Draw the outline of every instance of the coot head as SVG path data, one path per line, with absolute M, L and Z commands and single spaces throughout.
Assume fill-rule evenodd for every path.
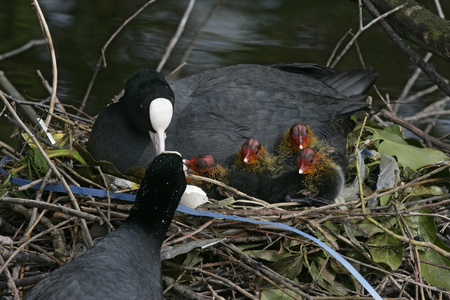
M 184 162 L 185 166 L 192 171 L 197 174 L 206 176 L 211 170 L 211 168 L 217 167 L 217 163 L 213 156 L 209 155 L 198 155 L 200 156 L 196 156 L 189 160 L 190 159 L 185 159 Z
M 317 151 L 311 148 L 306 148 L 302 150 L 297 158 L 297 164 L 299 168 L 299 174 L 304 174 L 306 175 L 315 172 L 315 168 L 316 164 L 319 154 Z
M 262 147 L 258 140 L 254 138 L 250 138 L 245 141 L 241 147 L 239 155 L 240 155 L 239 159 L 245 164 L 250 163 L 250 164 L 254 162 L 260 157 L 261 153 L 261 147 Z
M 152 70 L 144 69 L 136 72 L 130 77 L 126 83 L 124 97 L 120 100 L 124 102 L 130 120 L 134 123 L 135 127 L 142 131 L 148 131 L 157 155 L 165 150 L 165 145 L 166 131 L 172 119 L 173 113 L 173 107 L 175 99 L 173 91 L 163 76 L 159 73 Z
M 289 130 L 289 139 L 291 143 L 295 148 L 300 150 L 304 148 L 312 142 L 312 132 L 310 127 L 303 124 L 296 124 L 292 126 L 291 126 Z

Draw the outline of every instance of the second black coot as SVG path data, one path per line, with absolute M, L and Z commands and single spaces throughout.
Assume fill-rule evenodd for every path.
M 146 173 L 136 197 L 136 202 L 132 209 L 128 218 L 119 228 L 106 236 L 85 253 L 70 263 L 57 269 L 44 278 L 29 292 L 25 295 L 25 299 L 43 299 L 47 300 L 72 299 L 86 300 L 109 299 L 163 299 L 160 256 L 161 246 L 181 197 L 186 187 L 186 181 L 181 158 L 178 154 L 164 153 L 154 159 L 147 169 Z
M 349 116 L 368 107 L 363 101 L 365 92 L 372 86 L 377 77 L 372 68 L 338 71 L 313 64 L 292 63 L 267 66 L 259 65 L 237 65 L 204 72 L 176 81 L 170 85 L 175 95 L 174 114 L 170 125 L 167 130 L 166 149 L 178 151 L 185 157 L 193 157 L 201 153 L 212 154 L 220 164 L 232 165 L 235 151 L 248 138 L 257 138 L 270 152 L 274 152 L 280 139 L 280 133 L 293 124 L 299 122 L 305 122 L 315 129 L 315 134 L 337 149 L 345 149 L 346 137 L 352 125 Z M 129 167 L 137 164 L 143 166 L 155 156 L 148 136 L 137 137 L 130 129 L 114 128 L 110 125 L 104 126 L 112 116 L 105 115 L 102 111 L 95 124 L 89 142 L 88 149 L 95 158 L 111 161 L 122 171 Z M 136 120 L 144 120 L 149 124 L 148 117 L 141 117 L 123 111 L 119 119 L 128 118 L 130 123 L 142 128 L 149 127 L 144 121 L 137 125 Z M 129 88 L 139 88 L 138 84 L 127 84 L 125 94 Z M 144 78 L 133 76 L 133 81 L 144 81 Z M 137 93 L 133 90 L 129 94 L 144 95 L 144 91 Z

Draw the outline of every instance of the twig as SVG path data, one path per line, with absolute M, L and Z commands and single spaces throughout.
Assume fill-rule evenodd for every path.
M 181 59 L 179 64 L 180 66 L 184 66 L 191 52 L 193 47 L 198 39 L 203 30 L 203 29 L 210 20 L 215 14 L 218 8 L 221 4 L 223 0 L 217 0 L 209 12 L 208 15 L 196 31 L 195 35 L 194 36 L 191 40 L 188 46 L 187 46 L 182 58 Z M 174 75 L 180 68 L 179 66 L 177 69 L 172 72 Z M 172 79 L 173 81 L 176 77 L 176 74 Z
M 156 69 L 159 73 L 162 69 L 179 38 L 184 30 L 187 21 L 191 13 L 193 7 L 195 3 L 195 0 L 190 0 L 188 5 L 180 22 L 179 25 L 175 34 L 172 38 L 167 48 L 165 53 L 162 58 L 157 68 Z
M 273 206 L 262 200 L 248 195 L 232 187 L 227 185 L 220 181 L 205 177 L 191 174 L 187 174 L 187 178 L 208 182 L 224 188 L 230 191 L 238 196 L 250 199 L 251 200 L 259 203 L 263 205 L 264 207 L 269 208 L 281 209 L 276 206 Z
M 224 284 L 234 289 L 245 296 L 250 299 L 258 300 L 259 298 L 249 293 L 231 281 L 225 278 L 210 272 L 204 270 L 199 268 L 183 266 L 181 268 L 188 271 L 200 273 L 207 275 L 209 277 L 215 278 L 219 280 Z
M 6 267 L 14 258 L 17 254 L 25 248 L 28 244 L 37 239 L 53 231 L 54 230 L 59 228 L 66 224 L 75 220 L 76 220 L 76 217 L 73 217 L 71 218 L 51 227 L 46 230 L 45 230 L 40 233 L 35 235 L 20 245 L 14 252 L 5 262 L 6 263 L 1 266 L 0 267 L 0 273 L 3 272 Z
M 37 0 L 32 0 L 33 5 L 36 10 L 40 24 L 48 43 L 52 64 L 52 72 L 53 76 L 52 89 L 50 105 L 49 112 L 50 113 L 45 120 L 45 124 L 48 128 L 51 120 L 51 114 L 53 113 L 56 99 L 57 84 L 57 80 L 58 76 L 57 69 L 56 55 L 55 53 L 54 46 L 50 32 L 44 16 Z
M 403 185 L 393 188 L 386 192 L 379 193 L 376 191 L 371 195 L 364 198 L 365 201 L 369 201 L 373 199 L 394 193 L 405 189 L 416 184 L 416 183 L 421 181 L 432 176 L 433 175 L 442 171 L 450 167 L 450 161 L 449 161 L 442 163 L 440 167 L 432 171 L 413 180 Z
M 401 40 L 403 40 L 392 28 L 385 20 L 380 20 L 379 24 L 385 32 L 403 53 L 405 53 L 410 60 L 420 68 L 446 95 L 450 96 L 450 86 L 446 82 L 433 68 L 429 67 L 427 63 L 423 61 L 421 57 L 416 53 L 407 45 Z M 368 0 L 359 0 L 363 1 L 365 8 L 374 16 L 378 18 L 380 15 L 380 13 L 374 5 Z
M 0 70 L 0 86 L 6 91 L 10 94 L 17 99 L 25 100 L 22 96 L 7 78 L 3 71 Z M 20 106 L 20 107 L 25 113 L 31 122 L 35 125 L 38 123 L 37 118 L 38 120 L 38 116 L 36 112 L 32 107 L 24 106 Z M 0 91 L 1 94 L 3 92 L 1 91 Z
M 96 65 L 96 68 L 90 81 L 86 92 L 81 104 L 79 108 L 79 112 L 76 114 L 79 115 L 84 109 L 91 90 L 93 86 L 100 67 L 103 61 L 105 69 L 107 67 L 105 53 L 109 45 L 128 23 L 129 23 L 147 7 L 147 6 L 156 1 L 157 0 L 150 0 L 137 10 L 134 14 L 124 21 L 120 27 L 115 31 L 102 48 L 100 57 Z
M 40 70 L 38 70 L 36 71 L 41 80 L 42 83 L 45 89 L 50 93 L 52 93 L 52 89 L 48 83 L 49 82 L 45 79 Z M 56 108 L 60 111 L 64 113 L 66 113 L 66 112 L 63 106 L 59 100 L 57 96 L 55 99 Z M 53 114 L 49 112 L 51 115 Z
M 29 41 L 25 44 L 18 48 L 0 55 L 0 61 L 13 56 L 21 53 L 24 52 L 32 47 L 46 44 L 46 43 L 45 39 L 42 39 L 38 40 L 31 40 Z
M 8 287 L 12 292 L 14 300 L 19 300 L 19 292 L 12 277 L 8 268 L 4 268 L 6 269 L 4 270 L 7 280 L 7 285 Z M 0 264 L 5 264 L 5 261 L 4 261 L 2 256 L 0 254 Z
M 387 12 L 382 15 L 378 16 L 366 25 L 363 25 L 362 6 L 361 0 L 358 0 L 359 10 L 359 26 L 358 30 L 352 37 L 340 54 L 339 54 L 331 65 L 331 68 L 334 68 L 336 65 L 344 55 L 349 49 L 359 36 L 359 35 L 370 27 L 374 24 L 380 21 L 391 14 L 399 10 L 404 7 L 408 3 L 405 3 Z
M 450 260 L 450 253 L 443 249 L 438 246 L 437 246 L 430 242 L 423 242 L 414 240 L 414 239 L 399 235 L 393 232 L 371 217 L 367 216 L 366 219 L 373 223 L 375 225 L 389 235 L 402 242 L 411 244 L 417 246 L 426 247 L 431 249 L 435 251 L 444 257 L 449 258 Z
M 427 134 L 409 122 L 384 109 L 382 111 L 383 116 L 390 120 L 391 121 L 409 130 L 426 141 L 429 141 L 444 150 L 450 153 L 450 145 L 447 144 L 443 142 L 438 139 L 431 136 Z
M 42 209 L 45 209 L 58 212 L 84 219 L 91 222 L 95 222 L 101 224 L 104 222 L 100 217 L 93 215 L 80 211 L 63 206 L 46 202 L 33 200 L 29 199 L 10 197 L 1 197 L 0 200 L 1 203 L 10 204 L 18 204 L 23 205 L 29 207 L 34 207 Z
M 50 159 L 41 146 L 37 140 L 35 136 L 26 126 L 21 120 L 9 102 L 8 102 L 1 92 L 0 97 L 8 108 L 10 112 L 14 117 L 16 121 L 20 124 L 21 128 L 26 132 L 33 141 L 35 145 L 38 150 L 42 155 L 50 167 L 61 182 L 66 190 L 71 200 L 72 205 L 74 206 L 76 210 L 80 211 L 80 209 L 76 199 L 71 191 L 69 186 L 64 178 L 57 169 L 53 162 Z M 81 222 L 83 231 L 83 236 L 85 239 L 86 244 L 88 248 L 93 245 L 87 225 L 85 220 L 81 218 Z
M 337 51 L 347 36 L 351 34 L 352 33 L 352 29 L 350 28 L 341 38 L 336 44 L 332 51 L 331 55 L 330 56 L 327 61 L 326 66 L 330 66 L 331 62 L 335 56 L 337 52 Z
M 421 68 L 416 68 L 416 69 L 412 75 L 407 82 L 405 86 L 393 107 L 393 113 L 397 113 L 400 106 L 401 101 L 403 105 L 407 101 L 403 101 L 414 84 L 421 72 Z M 423 57 L 424 62 L 428 62 L 432 55 L 429 51 L 424 58 Z

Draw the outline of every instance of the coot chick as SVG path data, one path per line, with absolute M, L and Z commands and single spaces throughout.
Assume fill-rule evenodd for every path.
M 225 172 L 226 174 L 225 168 L 218 164 L 213 156 L 209 155 L 200 155 L 194 157 L 191 159 L 184 159 L 184 163 L 187 168 L 192 171 L 194 175 L 198 175 L 202 176 L 221 181 L 226 181 Z
M 343 188 L 345 181 L 344 172 L 340 166 L 329 156 L 311 148 L 304 148 L 300 153 L 297 159 L 297 162 L 299 173 L 303 175 L 303 181 L 307 189 L 312 192 L 314 196 L 329 200 L 335 200 L 339 195 Z
M 119 299 L 163 299 L 162 291 L 160 254 L 161 246 L 181 197 L 186 187 L 186 181 L 181 158 L 178 154 L 164 153 L 155 158 L 153 162 L 149 165 L 136 197 L 136 201 L 126 221 L 116 230 L 106 236 L 80 257 L 54 271 L 38 283 L 31 291 L 26 294 L 25 299 Z
M 136 72 L 126 81 L 124 96 L 116 103 L 111 104 L 101 112 L 94 123 L 87 146 L 88 150 L 96 160 L 105 160 L 113 163 L 121 173 L 131 166 L 141 166 L 145 169 L 155 156 L 165 150 L 165 132 L 171 121 L 173 113 L 174 93 L 162 75 L 155 71 L 143 69 Z
M 303 149 L 307 147 L 313 147 L 317 139 L 312 130 L 311 126 L 301 123 L 297 123 L 291 126 L 290 126 L 283 136 L 278 146 L 277 151 L 291 155 L 297 153 L 297 154 Z
M 251 137 L 256 137 L 267 149 L 270 153 L 274 152 L 279 142 L 281 132 L 300 119 L 314 128 L 316 135 L 325 140 L 333 147 L 341 148 L 342 125 L 351 115 L 367 108 L 367 104 L 363 103 L 364 94 L 373 84 L 377 77 L 372 68 L 338 71 L 313 64 L 292 63 L 268 66 L 258 65 L 237 65 L 208 71 L 179 80 L 171 84 L 176 100 L 172 121 L 167 130 L 166 149 L 179 151 L 185 157 L 193 157 L 201 153 L 212 154 L 220 164 L 233 165 L 235 148 Z M 121 170 L 134 165 L 145 166 L 155 155 L 153 149 L 148 146 L 150 139 L 143 135 L 136 135 L 121 129 L 114 132 L 108 130 L 116 128 L 112 125 L 107 125 L 105 130 L 97 130 L 94 126 L 90 140 L 95 139 L 102 145 L 92 146 L 88 148 L 94 158 L 112 161 Z M 137 124 L 145 131 L 149 129 L 149 124 Z M 145 95 L 146 91 L 140 90 L 136 94 Z M 120 120 L 126 118 L 122 116 L 115 116 Z M 134 154 L 131 158 L 130 148 Z
M 302 175 L 299 174 L 297 165 L 293 167 L 281 166 L 277 166 L 283 168 L 282 172 L 273 171 L 266 168 L 257 172 L 235 165 L 228 167 L 223 166 L 216 161 L 211 155 L 201 155 L 195 157 L 190 160 L 185 160 L 186 167 L 191 170 L 194 174 L 221 181 L 251 196 L 256 197 L 271 203 L 281 202 L 285 201 L 285 197 L 288 195 L 295 199 L 302 197 L 299 193 L 306 188 L 302 180 Z M 219 199 L 232 196 L 232 194 L 219 188 L 215 185 L 199 180 L 191 180 L 188 182 L 198 186 L 205 190 L 209 197 Z
M 277 160 L 275 156 L 268 153 L 264 146 L 261 145 L 258 140 L 254 138 L 250 138 L 245 141 L 236 154 L 235 162 L 233 166 L 244 170 L 252 173 L 257 172 L 274 172 L 277 167 Z
M 227 170 L 222 165 L 218 164 L 213 156 L 209 155 L 200 155 L 194 157 L 191 159 L 185 159 L 184 163 L 187 169 L 191 171 L 193 175 L 197 175 L 220 181 L 226 184 L 228 183 L 228 177 Z M 214 198 L 220 197 L 224 195 L 228 196 L 230 195 L 223 191 L 214 184 L 201 180 L 192 179 L 188 179 L 188 184 L 192 184 L 204 189 L 208 196 Z

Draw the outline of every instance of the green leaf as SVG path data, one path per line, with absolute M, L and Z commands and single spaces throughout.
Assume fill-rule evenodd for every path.
M 397 125 L 393 125 L 382 129 L 378 129 L 367 127 L 365 128 L 367 129 L 373 133 L 372 139 L 377 139 L 388 140 L 395 143 L 407 145 L 407 143 L 403 138 L 400 129 L 401 128 Z
M 383 233 L 378 235 L 374 238 L 370 240 L 370 244 L 368 247 L 370 253 L 372 257 L 375 262 L 387 264 L 392 270 L 396 270 L 400 265 L 402 260 L 404 247 L 401 242 L 393 237 L 386 233 Z
M 196 249 L 186 254 L 186 257 L 182 264 L 182 266 L 185 266 L 192 267 L 203 261 L 203 257 L 199 255 L 199 251 L 201 251 L 202 250 L 198 250 Z
M 420 264 L 423 278 L 430 282 L 433 286 L 439 286 L 446 290 L 450 290 L 450 270 L 448 269 L 442 268 L 422 262 Z M 450 259 L 443 256 L 431 249 L 428 249 L 424 251 L 419 251 L 419 255 L 420 259 L 426 261 L 443 266 L 450 267 Z
M 417 185 L 412 187 L 405 190 L 408 194 L 408 196 L 420 196 L 424 197 L 435 196 L 439 196 L 444 194 L 444 192 L 440 187 L 436 186 L 431 186 Z
M 437 228 L 433 217 L 429 216 L 414 215 L 405 217 L 405 221 L 409 227 L 413 235 L 418 235 L 426 242 L 430 242 L 443 249 L 448 252 L 450 252 L 450 248 L 445 245 L 437 235 Z M 434 286 L 441 286 L 446 290 L 450 290 L 450 270 L 433 266 L 427 263 L 421 262 L 421 266 L 422 276 Z M 450 260 L 431 249 L 421 249 L 419 246 L 419 255 L 420 259 L 434 264 L 450 267 Z M 431 209 L 426 208 L 415 211 L 418 213 L 431 213 Z
M 328 266 L 322 267 L 326 259 L 322 259 L 317 263 L 313 261 L 310 265 L 311 265 L 310 272 L 311 276 L 317 280 L 318 285 L 327 290 L 335 294 L 340 295 L 347 295 L 347 288 L 341 285 L 341 283 L 336 280 L 336 275 Z
M 29 170 L 33 169 L 36 174 L 37 174 L 38 178 L 45 176 L 47 172 L 49 167 L 45 159 L 39 151 L 35 148 L 29 148 L 28 153 L 28 162 Z
M 400 143 L 394 142 L 390 140 L 384 140 L 379 146 L 378 151 L 387 155 L 394 156 L 394 154 L 397 158 L 399 163 L 412 169 L 417 170 L 423 167 L 428 165 L 432 165 L 440 162 L 449 160 L 448 156 L 442 152 L 437 150 L 426 148 L 420 148 Z
M 256 250 L 248 250 L 243 252 L 248 255 L 252 255 L 260 259 L 262 259 L 268 261 L 274 262 L 287 257 L 291 257 L 295 255 L 292 254 L 287 252 L 283 253 L 279 253 L 278 251 L 274 250 L 264 250 L 262 251 L 258 249 L 254 249 Z
M 304 262 L 304 258 L 303 253 L 299 254 L 293 255 L 286 257 L 285 257 L 277 261 L 270 265 L 270 268 L 279 274 L 287 278 L 292 280 L 298 276 L 302 270 L 302 269 Z
M 405 221 L 409 228 L 411 232 L 414 236 L 419 236 L 424 240 L 422 241 L 430 242 L 449 252 L 450 252 L 450 248 L 445 245 L 437 235 L 437 228 L 433 217 L 420 215 L 419 213 L 427 213 L 427 214 L 431 213 L 431 210 L 427 208 L 423 208 L 416 211 L 416 215 L 405 216 Z
M 446 161 L 450 159 L 447 155 L 440 151 L 427 148 L 421 148 L 410 145 L 408 143 L 403 137 L 399 126 L 394 124 L 383 129 L 379 129 L 367 126 L 366 129 L 374 134 L 371 137 L 372 140 L 382 140 L 378 148 L 378 152 L 391 156 L 396 156 L 399 163 L 412 169 L 416 170 L 422 167 L 435 164 L 439 162 Z
M 278 289 L 271 289 L 267 290 L 264 290 L 261 294 L 261 300 L 292 300 L 295 299 L 291 297 L 284 293 L 282 290 Z

